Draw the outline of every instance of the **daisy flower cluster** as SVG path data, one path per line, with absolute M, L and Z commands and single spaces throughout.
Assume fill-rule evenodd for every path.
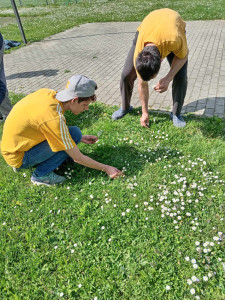
M 68 166 L 67 171 L 64 172 L 64 176 L 68 179 L 70 180 L 72 178 L 72 174 L 74 171 L 74 169 L 72 169 L 69 167 Z
M 217 270 L 221 267 L 225 270 L 225 263 L 222 258 L 218 257 L 218 258 L 215 257 L 216 253 L 216 250 L 220 250 L 223 251 L 223 249 L 217 249 L 217 245 L 221 245 L 222 241 L 224 245 L 224 240 L 225 236 L 222 232 L 218 232 L 210 241 L 201 242 L 197 241 L 195 243 L 198 259 L 192 258 L 188 256 L 184 257 L 186 262 L 191 264 L 194 272 L 197 271 L 199 275 L 197 276 L 193 274 L 190 278 L 187 279 L 187 284 L 191 286 L 190 293 L 195 296 L 196 290 L 200 290 L 198 284 L 206 283 L 212 279 L 217 274 Z M 198 294 L 196 299 L 201 299 Z
M 225 185 L 225 181 L 219 178 L 219 173 L 214 173 L 210 171 L 206 161 L 201 158 L 192 159 L 190 155 L 185 156 L 178 150 L 163 146 L 162 140 L 168 140 L 168 135 L 163 132 L 157 131 L 150 136 L 150 140 L 157 144 L 152 148 L 149 147 L 149 141 L 145 141 L 142 137 L 140 143 L 145 150 L 138 153 L 138 159 L 143 161 L 149 166 L 153 166 L 157 164 L 162 167 L 166 175 L 160 184 L 154 186 L 157 188 L 147 197 L 141 199 L 139 191 L 139 179 L 135 176 L 127 178 L 123 183 L 127 193 L 127 199 L 131 204 L 122 207 L 119 202 L 116 204 L 114 198 L 110 190 L 104 190 L 102 194 L 101 210 L 104 211 L 107 204 L 112 209 L 116 208 L 122 220 L 127 220 L 126 218 L 130 217 L 132 212 L 137 211 L 136 218 L 141 217 L 146 221 L 151 220 L 151 212 L 167 221 L 178 233 L 184 225 L 189 227 L 192 236 L 197 237 L 198 233 L 202 238 L 194 242 L 195 253 L 185 257 L 183 263 L 190 265 L 191 274 L 186 278 L 187 286 L 191 295 L 197 299 L 203 294 L 202 285 L 206 285 L 213 278 L 215 278 L 219 268 L 225 269 L 225 260 L 222 255 L 218 257 L 224 245 L 224 234 L 220 231 L 204 240 L 204 225 L 207 221 L 203 219 L 205 207 L 204 202 L 211 201 L 216 197 L 208 187 Z M 129 138 L 118 138 L 118 141 L 130 145 L 139 147 L 139 143 Z M 121 158 L 124 164 L 123 171 L 129 170 L 130 164 L 128 159 Z M 99 228 L 104 235 L 108 230 L 104 223 L 100 223 Z M 165 290 L 168 294 L 173 288 L 173 284 L 169 282 L 165 287 Z M 74 243 L 74 247 L 70 248 L 71 254 L 75 253 L 76 248 Z M 69 167 L 65 175 L 71 177 L 71 171 Z M 89 195 L 90 199 L 96 198 L 93 192 Z M 108 236 L 107 241 L 112 243 L 112 237 Z M 221 214 L 220 221 L 224 220 Z M 114 148 L 118 147 L 115 142 Z M 149 224 L 145 222 L 144 226 Z M 176 163 L 174 166 L 174 158 Z M 89 185 L 93 184 L 90 181 Z M 142 211 L 146 212 L 139 214 Z
M 206 161 L 200 158 L 191 161 L 190 155 L 187 157 L 183 156 L 179 156 L 179 160 L 178 164 L 181 168 L 182 172 L 177 174 L 168 174 L 168 180 L 158 185 L 158 192 L 156 197 L 151 195 L 147 201 L 143 201 L 144 210 L 153 210 L 157 207 L 159 207 L 161 211 L 161 217 L 171 219 L 175 229 L 178 230 L 182 224 L 189 222 L 191 231 L 197 231 L 202 233 L 201 224 L 201 220 L 194 215 L 201 209 L 204 211 L 204 202 L 208 200 L 208 185 L 216 186 L 216 184 L 225 185 L 225 181 L 220 179 L 218 171 L 216 174 L 207 170 L 207 165 Z M 224 236 L 222 232 L 218 232 L 217 236 L 213 236 L 211 241 L 201 242 L 195 241 L 198 258 L 192 258 L 186 257 L 185 260 L 191 262 L 193 270 L 198 272 L 200 270 L 203 274 L 201 277 L 194 275 L 186 280 L 188 285 L 193 285 L 193 283 L 207 282 L 216 275 L 216 270 L 217 264 L 212 264 L 212 259 L 207 256 L 216 256 L 216 251 L 215 244 L 219 245 L 224 241 Z M 154 151 L 146 150 L 149 155 L 140 153 L 140 157 L 147 160 L 151 161 L 151 155 L 155 157 L 157 149 L 161 149 L 158 144 Z M 173 156 L 173 151 L 167 147 L 166 152 L 167 155 L 159 156 L 155 158 L 155 162 L 159 163 L 164 159 L 168 159 L 169 156 Z M 133 180 L 128 180 L 127 188 L 133 191 L 137 185 L 136 176 Z M 191 295 L 194 295 L 196 299 L 200 299 L 200 296 L 196 294 L 197 289 L 193 287 L 190 290 Z M 220 264 L 225 270 L 225 262 L 219 257 Z M 164 166 L 165 169 L 172 168 L 171 164 Z M 165 290 L 169 291 L 171 287 L 167 285 Z M 215 196 L 211 194 L 211 199 L 215 198 Z M 139 207 L 139 204 L 135 204 L 135 208 Z M 123 212 L 121 216 L 125 216 L 125 212 Z M 177 156 L 181 153 L 177 152 Z M 223 217 L 219 220 L 223 221 Z

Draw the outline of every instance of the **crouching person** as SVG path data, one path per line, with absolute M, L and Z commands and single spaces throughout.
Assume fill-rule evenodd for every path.
M 103 171 L 111 178 L 115 178 L 123 174 L 121 171 L 114 167 L 100 163 L 82 154 L 77 146 L 81 142 L 88 144 L 94 144 L 98 139 L 96 136 L 90 135 L 83 136 L 79 128 L 75 126 L 67 126 L 64 111 L 71 111 L 75 116 L 88 109 L 90 103 L 96 100 L 95 92 L 97 85 L 94 81 L 82 75 L 74 75 L 69 80 L 65 89 L 59 92 L 49 89 L 41 89 L 25 97 L 14 106 L 7 119 L 4 125 L 1 146 L 1 151 L 5 160 L 15 171 L 35 166 L 36 168 L 31 177 L 32 184 L 43 185 L 52 185 L 64 182 L 67 179 L 52 172 L 58 167 L 69 157 L 70 157 L 77 163 L 87 167 Z

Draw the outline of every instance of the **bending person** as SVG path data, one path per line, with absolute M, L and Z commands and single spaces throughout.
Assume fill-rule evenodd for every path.
M 181 114 L 181 112 L 187 88 L 187 76 L 188 50 L 185 29 L 186 24 L 178 13 L 168 8 L 164 8 L 152 12 L 146 17 L 138 28 L 131 48 L 128 54 L 122 73 L 120 85 L 122 100 L 122 107 L 113 113 L 112 119 L 116 120 L 123 117 L 133 109 L 130 104 L 134 83 L 138 75 L 138 88 L 139 96 L 142 108 L 141 126 L 148 127 L 149 123 L 148 103 L 149 97 L 148 81 L 156 77 L 159 71 L 161 65 L 161 61 L 166 57 L 170 65 L 170 69 L 167 75 L 163 78 L 159 80 L 158 84 L 154 88 L 156 92 L 162 93 L 167 90 L 170 82 L 172 81 L 172 88 L 173 108 L 170 117 L 175 127 L 184 127 L 186 124 Z

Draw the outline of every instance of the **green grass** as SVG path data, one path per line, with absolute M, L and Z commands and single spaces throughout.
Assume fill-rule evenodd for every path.
M 176 0 L 164 0 L 160 1 L 156 0 L 100 0 L 81 0 L 77 4 L 61 5 L 50 5 L 27 7 L 22 7 L 18 6 L 18 10 L 20 14 L 26 36 L 28 42 L 32 42 L 41 40 L 49 36 L 84 23 L 99 22 L 114 22 L 141 21 L 150 11 L 161 8 L 166 7 L 176 10 L 180 13 L 185 20 L 205 20 L 224 19 L 224 0 L 211 1 L 205 0 L 196 1 L 192 0 L 174 1 Z M 13 10 L 8 8 L 2 8 L 0 12 L 1 24 L 1 31 L 6 39 L 21 41 L 22 43 L 22 39 L 17 24 L 12 24 L 12 19 L 8 19 L 14 16 Z M 4 23 L 4 19 L 9 21 Z
M 30 181 L 31 169 L 16 174 L 0 157 L 0 299 L 127 299 L 131 300 L 156 299 L 193 299 L 197 295 L 202 299 L 214 299 L 221 300 L 225 298 L 225 257 L 224 246 L 225 236 L 224 223 L 225 170 L 224 163 L 225 159 L 224 120 L 217 118 L 206 119 L 189 116 L 186 128 L 180 130 L 173 127 L 168 115 L 151 113 L 150 117 L 151 125 L 150 129 L 141 128 L 139 124 L 140 110 L 136 109 L 120 121 L 113 122 L 110 117 L 115 108 L 96 103 L 91 106 L 89 111 L 77 116 L 67 113 L 68 125 L 78 125 L 84 134 L 99 135 L 99 142 L 94 145 L 81 144 L 80 148 L 82 152 L 97 160 L 124 170 L 126 177 L 110 181 L 104 173 L 77 165 L 64 165 L 57 172 L 69 177 L 64 185 L 49 188 L 33 186 Z M 187 280 L 195 276 L 200 280 L 188 286 Z M 15 104 L 23 95 L 10 95 Z M 193 267 L 192 259 L 196 259 L 197 269 Z M 195 289 L 195 295 L 191 295 L 190 289 Z

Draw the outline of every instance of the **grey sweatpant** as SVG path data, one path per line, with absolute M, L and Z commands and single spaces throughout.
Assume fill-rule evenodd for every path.
M 12 108 L 12 106 L 10 100 L 8 96 L 8 92 L 7 87 L 6 88 L 6 90 L 4 98 L 0 105 L 0 117 L 7 117 Z M 4 69 L 4 64 L 3 60 L 4 52 L 4 43 L 5 42 L 1 43 L 0 44 L 2 44 L 0 51 L 0 79 L 3 83 L 6 86 L 6 81 Z M 1 39 L 3 37 L 1 36 L 0 36 Z
M 128 110 L 130 106 L 130 103 L 133 90 L 134 82 L 136 80 L 137 76 L 134 66 L 133 62 L 133 58 L 137 40 L 139 32 L 136 32 L 132 45 L 128 53 L 123 69 L 121 77 L 120 86 L 121 95 L 122 99 L 122 110 Z M 188 60 L 184 65 L 178 72 L 173 79 L 172 88 L 173 108 L 172 112 L 176 115 L 180 115 L 184 101 L 186 93 L 187 87 L 187 70 Z M 169 64 L 171 65 L 174 57 L 174 53 L 170 53 L 167 57 Z

